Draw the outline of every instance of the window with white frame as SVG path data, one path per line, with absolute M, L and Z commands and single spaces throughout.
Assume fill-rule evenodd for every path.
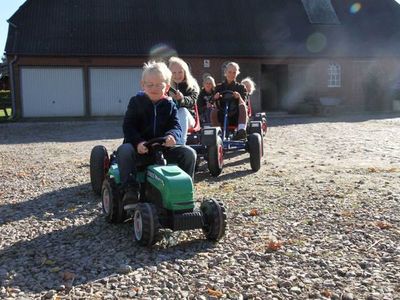
M 331 63 L 328 67 L 328 87 L 341 87 L 341 67 L 340 65 L 335 63 Z

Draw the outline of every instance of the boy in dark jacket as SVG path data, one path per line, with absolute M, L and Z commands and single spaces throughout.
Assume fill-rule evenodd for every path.
M 149 62 L 144 65 L 143 70 L 141 84 L 144 92 L 140 92 L 130 100 L 123 123 L 124 143 L 117 149 L 118 164 L 120 172 L 122 187 L 122 191 L 124 192 L 123 203 L 125 209 L 129 209 L 129 205 L 139 202 L 139 186 L 136 180 L 136 160 L 139 158 L 148 160 L 147 154 L 149 150 L 145 146 L 146 141 L 156 137 L 166 137 L 165 147 L 164 151 L 164 156 L 168 163 L 175 163 L 193 178 L 196 159 L 196 152 L 191 148 L 183 145 L 182 138 L 182 131 L 177 116 L 177 110 L 176 106 L 171 99 L 167 98 L 166 93 L 170 86 L 171 72 L 165 64 L 160 62 Z

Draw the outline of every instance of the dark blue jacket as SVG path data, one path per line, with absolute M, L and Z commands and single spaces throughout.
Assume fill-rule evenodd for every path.
M 177 117 L 177 108 L 173 101 L 167 98 L 163 98 L 154 104 L 144 92 L 139 92 L 137 95 L 131 98 L 123 121 L 124 143 L 131 143 L 136 148 L 139 143 L 157 137 L 162 137 L 168 135 L 174 136 L 177 144 L 183 144 L 182 137 L 182 130 Z

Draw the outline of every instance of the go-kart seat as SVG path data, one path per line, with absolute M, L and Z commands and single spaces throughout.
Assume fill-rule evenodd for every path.
M 247 101 L 247 105 L 248 117 L 251 118 L 252 116 L 252 108 L 250 96 Z
M 195 117 L 194 115 L 195 121 L 195 125 L 193 127 L 189 127 L 188 130 L 188 132 L 189 134 L 199 132 L 201 128 L 200 123 L 200 118 L 199 116 L 197 104 L 194 105 Z

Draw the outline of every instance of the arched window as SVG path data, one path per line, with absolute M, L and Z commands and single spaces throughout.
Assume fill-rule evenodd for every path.
M 335 63 L 331 63 L 328 67 L 328 87 L 341 87 L 341 67 L 340 65 Z

